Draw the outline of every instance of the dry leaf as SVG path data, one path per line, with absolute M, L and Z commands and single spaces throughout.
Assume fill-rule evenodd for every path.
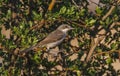
M 87 55 L 85 52 L 84 54 L 81 58 L 80 60 L 83 61 L 85 61 L 85 59 Z
M 6 30 L 5 26 L 2 25 L 2 29 L 1 32 L 4 36 L 5 35 L 6 38 L 9 39 L 10 39 L 11 29 Z
M 58 65 L 54 67 L 56 68 L 56 69 L 60 71 L 64 70 L 63 69 L 61 65 Z
M 78 58 L 78 54 L 76 53 L 75 53 L 68 58 L 72 61 L 73 61 Z
M 3 59 L 4 58 L 0 57 L 0 64 L 3 63 Z
M 118 58 L 115 63 L 114 61 L 112 64 L 113 68 L 117 71 L 120 70 L 120 63 Z
M 72 39 L 70 42 L 71 46 L 79 47 L 78 43 L 78 39 L 76 38 Z

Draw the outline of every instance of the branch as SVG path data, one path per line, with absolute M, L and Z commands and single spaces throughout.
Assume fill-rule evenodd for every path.
M 108 12 L 103 16 L 102 20 L 104 20 L 111 14 L 115 7 L 116 6 L 112 6 Z M 117 5 L 120 1 L 120 0 L 118 0 Z
M 97 42 L 94 44 L 94 39 L 92 38 L 91 47 L 90 50 L 86 59 L 86 62 L 88 62 L 91 56 L 93 54 L 93 52 L 98 44 L 99 43 L 99 39 L 97 38 Z M 94 44 L 94 45 L 93 44 Z
M 102 19 L 103 20 L 104 20 L 111 14 L 115 7 L 116 6 L 112 6 L 108 12 L 106 12 L 108 13 L 104 15 Z

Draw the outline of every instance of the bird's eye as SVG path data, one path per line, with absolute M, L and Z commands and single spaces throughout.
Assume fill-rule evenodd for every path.
M 68 28 L 68 26 L 65 26 L 65 28 Z

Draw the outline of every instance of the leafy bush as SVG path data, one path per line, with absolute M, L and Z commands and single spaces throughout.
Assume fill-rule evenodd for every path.
M 17 1 L 11 0 L 1 0 L 0 3 L 0 55 L 0 59 L 2 63 L 1 67 L 0 68 L 0 72 L 1 76 L 9 76 L 7 75 L 15 76 L 40 76 L 56 75 L 71 76 L 76 75 L 74 76 L 88 75 L 92 76 L 97 75 L 117 75 L 119 74 L 119 70 L 117 71 L 113 68 L 112 63 L 116 61 L 118 59 L 120 59 L 119 53 L 120 49 L 120 41 L 119 37 L 120 33 L 119 31 L 120 21 L 120 7 L 119 9 L 120 0 L 116 1 L 117 0 L 102 0 L 101 2 L 97 3 L 91 0 L 91 2 L 88 0 L 89 1 L 83 0 L 63 0 L 65 1 L 59 0 L 15 0 Z M 37 52 L 31 51 L 24 55 L 24 56 L 19 54 L 20 51 L 30 47 L 31 46 L 35 44 L 46 36 L 52 31 L 56 29 L 59 25 L 64 23 L 68 24 L 71 26 L 75 28 L 72 32 L 69 32 L 69 35 L 65 40 L 59 47 L 62 48 L 62 53 L 56 57 L 53 57 L 53 60 L 49 60 L 51 56 L 48 56 L 48 58 L 45 58 L 43 54 L 45 54 L 50 55 L 47 53 L 42 52 L 44 51 L 39 51 Z M 92 5 L 95 5 L 95 9 L 93 9 Z M 102 5 L 99 4 L 101 3 Z

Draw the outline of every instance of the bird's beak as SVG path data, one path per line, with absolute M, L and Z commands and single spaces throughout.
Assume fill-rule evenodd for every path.
M 72 28 L 71 26 L 70 30 L 72 30 L 76 28 Z

